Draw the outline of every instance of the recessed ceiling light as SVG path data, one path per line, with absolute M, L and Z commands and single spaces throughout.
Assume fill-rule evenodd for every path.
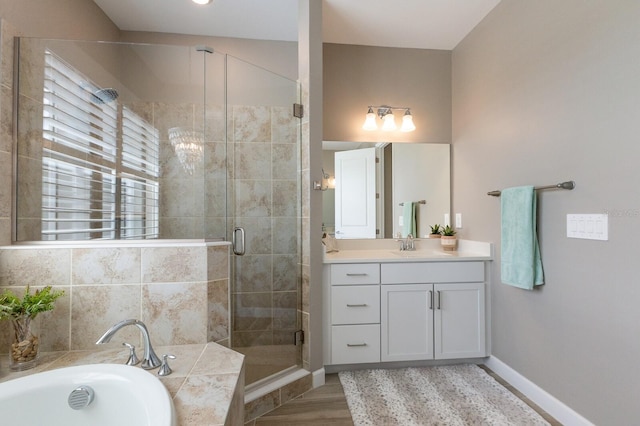
M 197 4 L 204 5 L 211 3 L 212 0 L 192 0 L 193 2 Z

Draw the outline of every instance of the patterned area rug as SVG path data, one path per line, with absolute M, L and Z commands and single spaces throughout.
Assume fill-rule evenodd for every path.
M 476 365 L 465 364 L 461 365 L 414 368 L 365 370 L 340 372 L 339 377 L 345 392 L 349 408 L 356 426 L 366 425 L 381 426 L 472 425 L 510 426 L 549 425 L 541 416 Z

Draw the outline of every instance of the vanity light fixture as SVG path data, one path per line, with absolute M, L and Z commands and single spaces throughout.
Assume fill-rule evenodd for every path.
M 395 107 L 384 105 L 379 106 L 369 106 L 367 112 L 365 121 L 362 129 L 370 131 L 377 130 L 378 126 L 376 122 L 376 115 L 382 119 L 383 122 L 381 130 L 385 131 L 392 131 L 397 129 L 393 112 L 393 110 L 405 110 L 400 131 L 405 132 L 410 132 L 415 130 L 415 127 L 409 107 Z M 378 110 L 374 114 L 374 109 Z
M 206 5 L 212 2 L 212 0 L 191 0 L 195 3 L 201 5 Z
M 407 109 L 404 114 L 403 116 L 402 123 L 400 130 L 400 131 L 405 132 L 410 132 L 415 130 L 416 128 L 413 122 L 412 116 L 409 109 Z

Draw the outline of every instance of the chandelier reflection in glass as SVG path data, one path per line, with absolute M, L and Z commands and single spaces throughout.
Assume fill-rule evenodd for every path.
M 168 130 L 169 139 L 180 162 L 185 170 L 192 176 L 197 167 L 201 162 L 203 157 L 203 136 L 201 132 L 198 132 L 191 129 L 180 127 L 173 127 Z

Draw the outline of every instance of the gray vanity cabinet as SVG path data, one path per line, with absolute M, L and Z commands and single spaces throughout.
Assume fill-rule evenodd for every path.
M 443 359 L 486 357 L 485 280 L 484 262 L 406 262 L 343 264 L 325 265 L 325 365 L 331 365 Z

